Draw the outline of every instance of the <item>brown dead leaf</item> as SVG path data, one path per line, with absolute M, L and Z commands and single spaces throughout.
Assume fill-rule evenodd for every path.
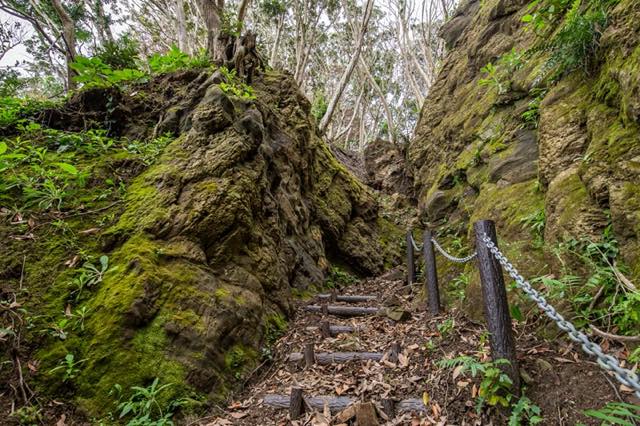
M 68 260 L 64 263 L 67 267 L 71 268 L 75 267 L 78 263 L 80 259 L 81 258 L 77 255 L 74 256 L 74 257 Z
M 399 354 L 398 355 L 398 361 L 401 368 L 405 368 L 409 366 L 409 362 L 408 357 L 401 353 Z
M 234 401 L 229 405 L 226 407 L 231 410 L 235 410 L 243 407 L 243 404 L 239 401 Z
M 93 235 L 98 233 L 102 230 L 99 228 L 91 228 L 79 232 L 79 234 L 84 235 Z
M 453 372 L 452 376 L 454 380 L 461 374 L 465 367 L 463 366 L 465 365 L 458 365 L 453 371 Z
M 243 411 L 239 412 L 234 412 L 230 413 L 230 416 L 235 419 L 241 419 L 247 416 L 248 414 L 247 412 Z
M 56 426 L 66 426 L 66 416 L 67 415 L 63 414 L 59 417 L 61 418 L 56 422 Z
M 621 384 L 620 387 L 620 391 L 624 392 L 625 393 L 634 393 L 634 389 L 631 388 Z

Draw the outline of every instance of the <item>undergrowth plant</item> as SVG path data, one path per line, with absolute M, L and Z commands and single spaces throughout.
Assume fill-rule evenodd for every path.
M 68 353 L 62 361 L 60 361 L 60 365 L 54 368 L 49 371 L 50 374 L 54 373 L 58 371 L 63 371 L 62 381 L 67 382 L 75 378 L 81 371 L 79 367 L 82 364 L 86 361 L 86 359 L 80 360 L 76 360 L 74 354 Z
M 637 426 L 640 422 L 640 405 L 617 402 L 613 403 L 609 403 L 605 406 L 603 408 L 591 410 L 587 410 L 583 413 L 592 418 L 602 421 L 601 425 Z
M 103 277 L 109 266 L 109 260 L 108 256 L 104 255 L 100 257 L 98 266 L 90 262 L 85 262 L 83 266 L 79 270 L 79 274 L 73 278 L 71 284 L 73 288 L 71 295 L 75 295 L 75 299 L 77 302 L 80 298 L 84 289 L 92 287 L 102 282 Z
M 525 227 L 529 229 L 534 238 L 534 246 L 541 247 L 544 243 L 544 231 L 546 224 L 546 216 L 544 206 L 543 206 L 524 218 L 520 221 Z
M 552 81 L 556 81 L 564 75 L 581 68 L 585 73 L 589 74 L 595 61 L 600 36 L 608 24 L 608 12 L 620 0 L 535 0 L 529 4 L 530 12 L 521 19 L 541 35 L 541 40 L 526 54 L 545 53 L 549 55 L 546 61 L 539 70 L 536 84 L 548 78 Z
M 560 279 L 542 277 L 538 280 L 548 287 L 552 297 L 561 298 L 570 301 L 576 314 L 575 321 L 578 326 L 584 326 L 591 324 L 608 329 L 615 329 L 616 334 L 635 335 L 640 331 L 640 291 L 624 276 L 627 272 L 625 265 L 618 260 L 619 249 L 610 224 L 604 230 L 601 239 L 595 241 L 587 238 L 566 240 L 555 249 L 557 257 L 561 262 L 565 262 L 564 256 L 568 255 L 579 261 L 585 271 L 580 273 L 586 277 L 581 279 L 571 274 L 569 268 L 565 266 L 566 275 Z
M 513 404 L 509 418 L 508 426 L 520 426 L 524 424 L 533 425 L 540 424 L 543 420 L 540 407 L 536 405 L 527 397 L 522 395 L 515 404 Z
M 450 281 L 447 287 L 448 296 L 460 302 L 464 301 L 466 296 L 466 290 L 470 283 L 471 277 L 469 273 L 461 273 Z
M 170 383 L 161 385 L 158 378 L 154 378 L 152 384 L 147 387 L 134 386 L 130 388 L 132 392 L 128 399 L 123 401 L 123 390 L 121 385 L 116 384 L 110 393 L 118 396 L 117 410 L 119 419 L 127 421 L 126 426 L 169 426 L 174 424 L 172 419 L 176 410 L 185 404 L 184 400 L 165 402 L 161 395 L 165 390 L 174 385 Z
M 328 288 L 337 288 L 346 287 L 356 283 L 357 282 L 357 278 L 346 271 L 337 266 L 332 266 L 329 270 L 329 272 L 324 284 Z
M 237 77 L 236 70 L 229 70 L 224 66 L 218 69 L 222 74 L 226 82 L 222 82 L 218 85 L 224 93 L 247 100 L 255 100 L 256 98 L 253 88 Z
M 509 52 L 503 55 L 497 60 L 495 64 L 491 62 L 485 65 L 480 71 L 486 76 L 478 81 L 479 86 L 487 86 L 495 89 L 499 95 L 509 92 L 511 87 L 510 80 L 511 74 L 523 65 L 523 53 L 514 48 Z
M 135 83 L 144 82 L 148 78 L 146 73 L 137 69 L 114 69 L 109 65 L 103 62 L 100 57 L 94 57 L 90 58 L 84 57 L 78 57 L 70 66 L 76 73 L 74 80 L 85 88 L 105 88 L 115 86 L 120 87 L 127 83 Z
M 42 100 L 34 98 L 0 97 L 0 131 L 1 131 L 32 118 L 41 111 L 47 108 L 51 108 L 57 105 L 57 102 L 49 100 Z
M 450 334 L 455 328 L 455 323 L 454 319 L 450 318 L 447 318 L 447 319 L 438 324 L 436 327 L 442 338 L 444 338 Z
M 512 391 L 513 382 L 509 377 L 500 367 L 501 366 L 510 364 L 509 360 L 499 359 L 489 362 L 481 362 L 475 358 L 468 356 L 461 356 L 451 359 L 439 360 L 436 364 L 439 368 L 454 369 L 454 376 L 465 375 L 470 374 L 472 378 L 479 377 L 481 381 L 476 402 L 476 409 L 479 413 L 485 405 L 494 406 L 499 405 L 507 408 L 513 398 Z

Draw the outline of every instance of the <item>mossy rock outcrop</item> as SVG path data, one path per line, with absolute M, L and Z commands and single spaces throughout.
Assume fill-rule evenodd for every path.
M 558 257 L 551 251 L 567 239 L 601 241 L 610 224 L 614 232 L 606 237 L 616 239 L 620 249 L 618 260 L 630 280 L 640 283 L 640 223 L 638 218 L 640 170 L 637 166 L 640 153 L 640 39 L 639 35 L 640 7 L 636 0 L 619 0 L 608 10 L 607 27 L 600 35 L 596 26 L 597 47 L 588 60 L 589 67 L 553 77 L 548 73 L 548 46 L 522 18 L 534 12 L 527 1 L 517 0 L 464 1 L 452 20 L 443 27 L 442 34 L 450 48 L 422 110 L 415 136 L 408 149 L 408 158 L 423 222 L 466 230 L 462 235 L 472 242 L 471 223 L 478 219 L 492 219 L 497 222 L 500 241 L 505 247 L 516 247 L 524 253 L 507 249 L 516 264 L 532 277 L 558 272 Z M 537 212 L 546 223 L 542 242 L 531 244 L 536 239 L 525 222 Z M 546 21 L 546 42 L 552 37 L 564 20 Z M 482 69 L 490 61 L 496 66 L 496 81 Z M 517 65 L 505 72 L 500 57 L 508 57 Z M 479 297 L 477 275 L 468 291 L 470 296 Z M 594 2 L 582 2 L 580 14 Z
M 166 396 L 193 394 L 198 401 L 223 398 L 257 362 L 261 348 L 292 312 L 292 294 L 321 287 L 333 261 L 361 276 L 378 274 L 398 259 L 402 238 L 395 225 L 378 215 L 378 205 L 372 193 L 337 160 L 319 134 L 307 100 L 300 94 L 291 75 L 269 72 L 254 81 L 255 100 L 227 96 L 211 78 L 211 71 L 189 71 L 159 77 L 129 93 L 94 90 L 77 95 L 63 108 L 47 112 L 50 126 L 80 132 L 87 126 L 110 122 L 113 135 L 143 139 L 170 131 L 175 137 L 150 168 L 137 167 L 128 181 L 125 200 L 114 207 L 111 225 L 82 238 L 80 248 L 96 256 L 109 255 L 109 267 L 98 285 L 83 292 L 82 301 L 88 312 L 81 333 L 70 333 L 64 340 L 32 334 L 33 357 L 41 371 L 35 379 L 42 394 L 74 401 L 89 416 L 100 416 L 114 409 L 113 386 L 146 386 L 158 377 L 162 383 L 175 383 Z M 63 263 L 75 254 L 65 246 L 37 236 L 34 241 L 9 239 L 13 232 L 8 219 L 0 229 L 0 239 L 10 242 L 0 249 L 0 270 L 9 270 L 3 277 L 9 287 L 23 280 L 33 293 L 25 305 L 31 314 L 62 318 L 70 300 L 68 284 L 73 274 Z M 55 367 L 70 352 L 82 363 L 71 385 L 45 372 Z M 73 231 L 93 228 L 96 215 L 83 214 L 68 223 Z M 19 268 L 24 254 L 26 269 L 22 277 Z

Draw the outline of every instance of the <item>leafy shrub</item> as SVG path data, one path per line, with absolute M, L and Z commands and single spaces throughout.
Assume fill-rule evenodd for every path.
M 136 69 L 140 60 L 139 51 L 139 45 L 137 41 L 130 36 L 130 34 L 123 34 L 118 40 L 111 42 L 106 42 L 103 46 L 99 48 L 95 57 L 99 58 L 103 63 L 115 70 L 132 69 Z
M 45 109 L 54 107 L 57 103 L 50 101 L 45 101 L 33 98 L 0 97 L 0 132 L 27 120 L 27 118 L 32 117 L 37 113 Z
M 312 106 L 311 110 L 311 114 L 316 118 L 319 122 L 325 114 L 327 110 L 328 106 L 324 93 L 320 90 L 316 90 L 315 94 L 314 94 Z
M 16 70 L 12 69 L 0 69 L 0 97 L 9 97 L 16 96 L 19 90 L 25 88 L 27 85 L 28 80 L 20 76 L 20 75 Z
M 237 78 L 236 70 L 229 70 L 225 67 L 221 67 L 220 70 L 226 81 L 219 84 L 219 86 L 223 92 L 229 95 L 236 96 L 248 100 L 255 100 L 256 98 L 252 87 Z
M 594 60 L 601 34 L 608 25 L 608 10 L 620 0 L 536 0 L 529 5 L 531 9 L 539 7 L 537 12 L 525 15 L 522 19 L 539 32 L 544 32 L 545 39 L 526 53 L 547 52 L 551 55 L 542 67 L 536 79 L 538 83 L 547 78 L 554 81 L 575 70 L 580 69 L 589 74 Z M 549 40 L 545 30 L 554 30 L 551 24 L 555 24 L 560 18 L 564 17 L 558 29 Z
M 154 74 L 161 74 L 173 72 L 185 69 L 196 68 L 204 68 L 210 66 L 210 62 L 206 55 L 202 54 L 196 57 L 190 57 L 187 53 L 183 52 L 174 44 L 167 53 L 163 54 L 156 53 L 149 57 L 148 62 L 150 71 Z
M 74 78 L 75 81 L 81 84 L 86 88 L 97 87 L 103 88 L 106 87 L 119 86 L 125 83 L 135 83 L 144 81 L 147 77 L 145 73 L 136 69 L 114 69 L 109 65 L 103 62 L 100 57 L 87 58 L 85 57 L 77 57 L 75 61 L 71 64 L 71 68 L 78 74 Z

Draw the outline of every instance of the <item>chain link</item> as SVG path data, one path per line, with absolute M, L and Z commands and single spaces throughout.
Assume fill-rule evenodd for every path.
M 415 251 L 419 253 L 420 252 L 422 248 L 418 246 L 413 237 L 413 235 L 414 234 L 410 233 L 410 237 L 411 243 Z
M 517 287 L 523 290 L 545 313 L 550 318 L 555 322 L 560 329 L 568 333 L 569 337 L 574 341 L 580 344 L 584 352 L 588 354 L 596 357 L 599 365 L 606 370 L 613 372 L 617 380 L 627 387 L 635 390 L 636 396 L 640 397 L 640 379 L 636 373 L 628 369 L 621 367 L 619 361 L 611 355 L 605 354 L 599 345 L 589 340 L 588 336 L 577 330 L 573 324 L 568 321 L 551 306 L 541 294 L 532 287 L 530 283 L 523 278 L 516 269 L 500 251 L 485 233 L 481 238 L 486 246 L 509 274 L 516 282 Z
M 453 262 L 460 263 L 466 263 L 472 260 L 477 256 L 477 251 L 472 254 L 468 256 L 460 258 L 454 256 L 446 252 L 435 239 L 436 238 L 432 238 L 431 241 L 435 247 L 444 257 Z

